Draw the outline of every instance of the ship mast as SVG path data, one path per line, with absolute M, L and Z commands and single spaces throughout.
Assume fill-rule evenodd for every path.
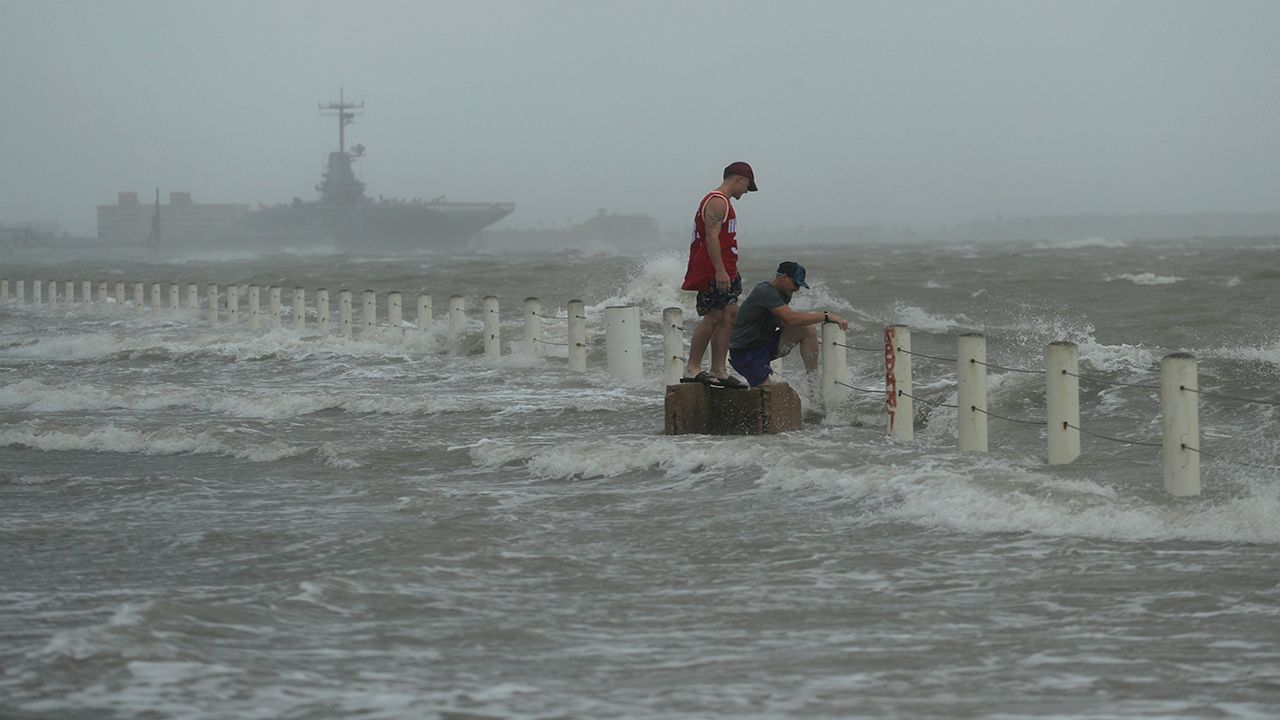
M 364 108 L 364 103 L 345 102 L 343 88 L 340 86 L 340 99 L 336 102 L 331 101 L 327 104 L 320 104 L 319 108 L 322 114 L 336 114 L 338 118 L 340 146 L 339 144 L 339 152 L 345 152 L 345 125 L 353 124 L 356 113 L 351 111 Z

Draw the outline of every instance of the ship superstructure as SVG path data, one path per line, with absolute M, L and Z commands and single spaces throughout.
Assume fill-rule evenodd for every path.
M 337 151 L 329 153 L 326 168 L 316 189 L 320 196 L 318 201 L 308 202 L 297 200 L 290 204 L 264 208 L 247 213 L 242 221 L 246 232 L 257 241 L 298 247 L 328 245 L 359 251 L 435 249 L 461 250 L 478 231 L 509 215 L 516 207 L 511 203 L 461 203 L 439 200 L 371 200 L 365 196 L 365 185 L 354 174 L 353 161 L 365 155 L 365 146 L 358 144 L 347 150 L 345 132 L 364 105 L 346 100 L 341 90 L 339 100 L 318 106 L 322 113 L 335 115 L 338 121 L 339 143 Z

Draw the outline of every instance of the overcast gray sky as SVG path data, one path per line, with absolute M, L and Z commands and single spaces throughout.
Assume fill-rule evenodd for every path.
M 1095 212 L 1280 211 L 1280 2 L 1186 1 L 738 2 L 485 0 L 416 2 L 216 1 L 119 2 L 0 0 L 0 220 L 55 219 L 73 232 L 94 233 L 95 205 L 113 202 L 118 190 L 188 190 L 203 202 L 284 202 L 297 195 L 311 200 L 327 152 L 336 145 L 336 120 L 318 115 L 317 103 L 336 98 L 339 86 L 367 107 L 348 136 L 369 149 L 356 168 L 372 196 L 515 202 L 518 209 L 502 225 L 520 227 L 580 220 L 600 209 L 653 215 L 668 230 L 689 224 L 697 201 L 733 159 L 752 162 L 762 191 L 742 201 L 743 229 L 890 223 L 925 228 L 981 216 Z

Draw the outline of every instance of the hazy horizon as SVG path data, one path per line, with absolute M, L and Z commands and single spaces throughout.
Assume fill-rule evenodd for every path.
M 0 0 L 0 71 L 7 104 L 0 186 L 0 222 L 53 220 L 74 234 L 94 234 L 96 205 L 114 203 L 117 192 L 189 191 L 197 202 L 278 203 L 313 198 L 327 152 L 336 148 L 336 121 L 316 109 L 339 93 L 366 105 L 347 138 L 369 149 L 355 166 L 371 197 L 514 202 L 518 209 L 496 228 L 530 228 L 583 221 L 598 210 L 651 215 L 665 231 L 681 230 L 726 163 L 744 159 L 754 164 L 761 191 L 740 201 L 743 232 L 803 226 L 880 225 L 928 228 L 982 217 L 1123 213 L 1276 212 L 1280 170 L 1280 59 L 1271 36 L 1280 24 L 1280 4 L 1267 2 L 967 3 L 650 3 L 640 6 L 603 2 L 376 2 L 358 9 L 337 2 L 89 3 Z

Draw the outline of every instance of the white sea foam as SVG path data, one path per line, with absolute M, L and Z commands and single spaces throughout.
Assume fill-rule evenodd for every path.
M 172 427 L 153 432 L 144 432 L 108 425 L 85 430 L 58 430 L 48 429 L 37 423 L 25 423 L 0 429 L 0 446 L 20 446 L 48 452 L 83 451 L 144 454 L 151 455 L 209 454 L 230 456 L 253 462 L 270 462 L 303 454 L 308 449 L 289 446 L 279 441 L 234 445 L 207 431 L 195 433 Z
M 810 486 L 831 490 L 860 502 L 859 509 L 875 518 L 974 533 L 1025 532 L 1055 536 L 1084 536 L 1126 541 L 1173 539 L 1222 542 L 1280 543 L 1280 501 L 1274 488 L 1215 504 L 1156 504 L 1142 498 L 1122 496 L 1113 489 L 1087 480 L 1065 480 L 995 460 L 971 464 L 938 458 L 917 462 L 909 467 L 861 465 L 854 469 L 769 470 L 764 481 L 782 488 Z
M 962 328 L 976 328 L 975 322 L 962 314 L 951 317 L 943 315 L 937 315 L 917 306 L 898 303 L 893 306 L 891 322 L 904 325 L 927 332 L 943 333 Z
M 636 305 L 641 307 L 643 314 L 660 316 L 665 307 L 681 307 L 687 315 L 694 312 L 694 294 L 681 289 L 685 273 L 687 260 L 675 253 L 664 253 L 646 257 L 635 270 L 630 273 L 627 283 L 614 295 L 598 303 L 588 306 L 588 310 L 597 314 L 603 314 L 606 307 L 621 305 Z
M 609 478 L 640 470 L 657 469 L 677 478 L 683 478 L 710 468 L 721 470 L 758 466 L 776 459 L 776 452 L 761 444 L 745 438 L 711 443 L 696 439 L 682 441 L 671 438 L 656 439 L 589 441 L 560 444 L 552 446 L 510 443 L 504 441 L 486 440 L 467 448 L 474 463 L 482 467 L 495 467 L 514 463 L 526 466 L 531 473 L 544 479 L 587 478 Z
M 1184 278 L 1173 276 L 1166 276 L 1158 275 L 1148 272 L 1141 273 L 1124 273 L 1114 276 L 1109 276 L 1104 279 L 1108 282 L 1112 282 L 1118 280 L 1126 280 L 1136 285 L 1145 286 L 1152 286 L 1172 284 L 1181 282 Z
M 1122 240 L 1095 236 L 1082 238 L 1036 243 L 1033 247 L 1037 249 L 1079 249 L 1095 247 L 1097 248 L 1116 249 L 1128 247 L 1128 243 Z
M 1224 346 L 1216 348 L 1195 350 L 1193 354 L 1202 357 L 1207 357 L 1248 362 L 1260 362 L 1280 366 L 1280 340 L 1267 345 L 1252 346 L 1248 345 L 1238 345 Z
M 1099 370 L 1108 371 L 1119 371 L 1137 369 L 1153 369 L 1157 364 L 1157 352 L 1141 346 L 1125 344 L 1113 345 L 1100 344 L 1090 336 L 1077 341 L 1080 361 L 1088 364 Z
M 197 393 L 189 389 L 167 388 L 152 388 L 145 391 L 115 390 L 79 382 L 73 382 L 52 386 L 36 380 L 27 379 L 16 383 L 0 386 L 0 407 L 15 407 L 42 413 L 122 409 L 154 410 L 183 405 L 197 397 Z

